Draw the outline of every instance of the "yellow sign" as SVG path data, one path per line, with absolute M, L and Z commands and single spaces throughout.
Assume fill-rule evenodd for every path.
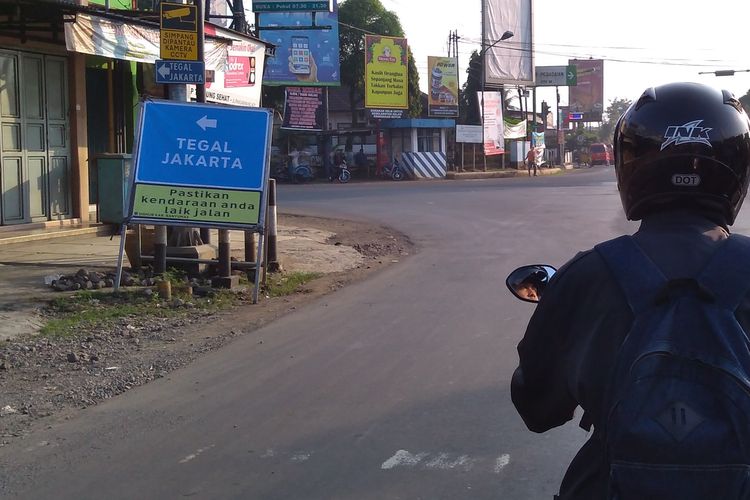
M 176 220 L 191 222 L 255 225 L 259 223 L 260 211 L 260 192 L 204 188 L 184 187 L 144 184 L 135 185 L 135 192 L 132 215 L 139 218 L 150 219 Z
M 160 20 L 160 58 L 166 60 L 198 61 L 198 31 L 197 6 L 182 4 L 162 2 Z
M 396 109 L 408 109 L 408 47 L 406 39 L 371 35 L 365 35 L 366 52 L 365 79 L 365 108 Z
M 198 10 L 196 5 L 176 3 L 161 2 L 160 6 L 160 29 L 167 30 L 197 32 L 198 24 Z
M 161 59 L 169 60 L 198 61 L 198 38 L 197 33 L 186 32 L 182 31 L 161 30 L 160 35 L 160 55 Z

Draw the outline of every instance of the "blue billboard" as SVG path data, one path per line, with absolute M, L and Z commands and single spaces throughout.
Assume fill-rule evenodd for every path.
M 340 63 L 338 13 L 337 1 L 333 1 L 333 12 L 301 13 L 259 13 L 259 35 L 261 39 L 276 45 L 276 57 L 266 59 L 266 66 L 263 81 L 263 85 L 282 86 L 340 86 Z

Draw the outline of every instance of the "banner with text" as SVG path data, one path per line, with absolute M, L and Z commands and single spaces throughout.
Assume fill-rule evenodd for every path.
M 502 93 L 493 91 L 491 92 L 484 92 L 477 91 L 481 117 L 483 117 L 484 133 L 484 152 L 486 156 L 495 155 L 504 153 L 504 123 L 502 111 Z
M 317 87 L 287 87 L 286 92 L 285 107 L 282 126 L 283 129 L 302 130 L 323 130 L 325 115 L 323 93 L 323 88 Z
M 458 63 L 456 58 L 428 56 L 428 73 L 430 76 L 430 82 L 428 96 L 428 112 L 429 116 L 440 117 L 458 117 Z
M 334 0 L 332 12 L 319 12 L 314 16 L 310 13 L 283 12 L 259 14 L 259 38 L 276 46 L 276 57 L 267 59 L 264 77 L 264 85 L 286 86 L 340 86 L 340 60 L 338 10 L 337 4 Z
M 365 108 L 408 110 L 408 47 L 406 38 L 397 38 L 373 35 L 365 35 Z

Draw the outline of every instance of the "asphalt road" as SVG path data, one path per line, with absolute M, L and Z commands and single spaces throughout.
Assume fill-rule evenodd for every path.
M 514 267 L 531 263 L 562 264 L 578 251 L 637 227 L 624 219 L 611 168 L 602 167 L 558 176 L 473 181 L 393 182 L 279 186 L 280 210 L 374 221 L 395 227 L 413 238 L 420 251 L 375 277 L 328 296 L 164 378 L 92 409 L 54 429 L 42 430 L 19 443 L 0 450 L 0 498 L 121 499 L 180 498 L 303 499 L 541 499 L 553 496 L 567 465 L 586 435 L 574 422 L 540 436 L 527 431 L 510 402 L 509 381 L 517 360 L 515 349 L 534 306 L 511 298 L 503 280 Z M 748 227 L 748 217 L 739 219 L 739 228 Z

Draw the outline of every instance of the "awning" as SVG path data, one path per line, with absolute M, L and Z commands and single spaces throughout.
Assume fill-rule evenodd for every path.
M 65 40 L 68 51 L 119 59 L 154 64 L 159 57 L 160 32 L 157 26 L 150 27 L 144 24 L 130 24 L 100 16 L 92 14 L 78 13 L 74 22 L 65 23 Z M 227 55 L 227 48 L 231 41 L 212 38 L 207 37 L 205 43 L 205 60 L 207 69 L 216 69 L 223 68 Z

